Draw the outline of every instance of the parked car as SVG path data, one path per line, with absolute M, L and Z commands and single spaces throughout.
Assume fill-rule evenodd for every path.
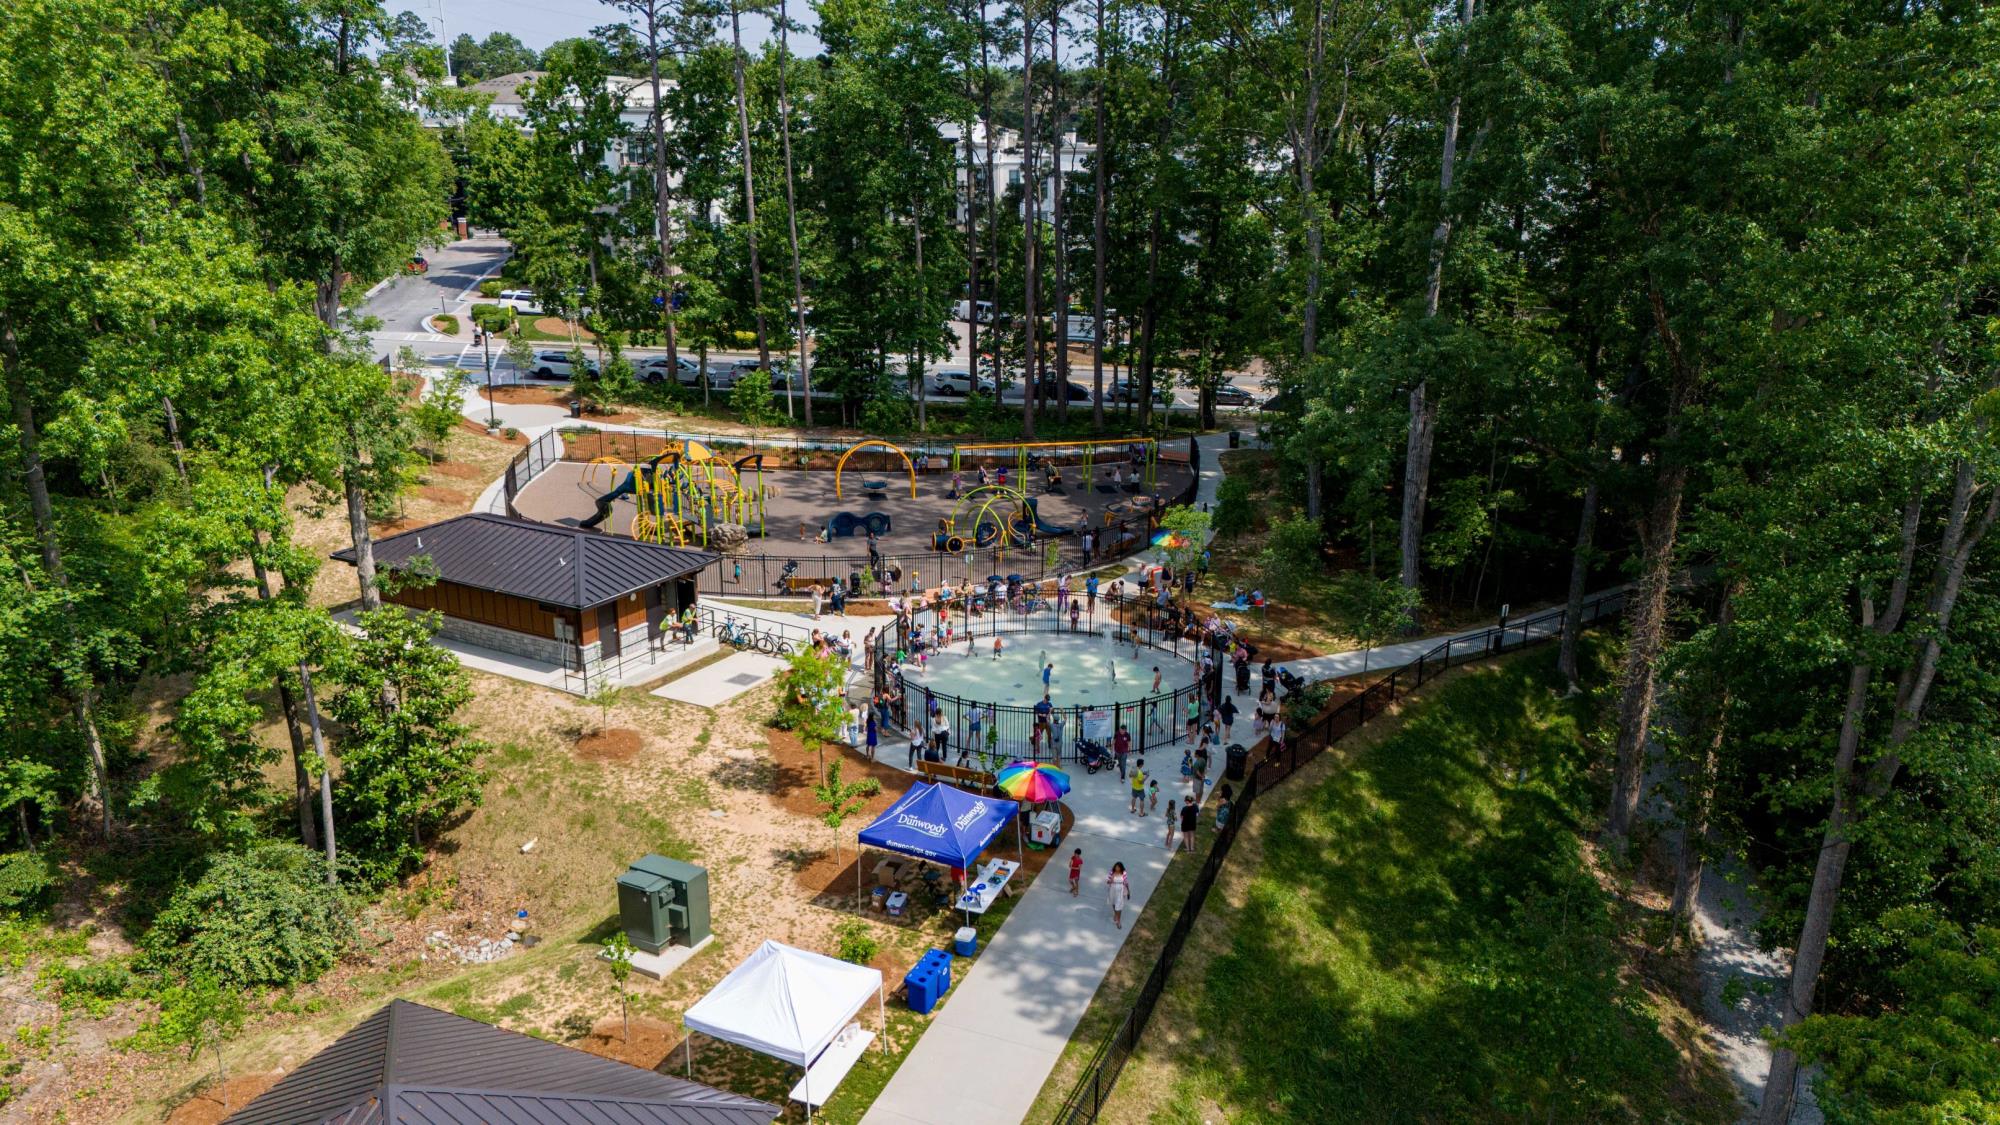
M 1039 382 L 1039 393 L 1043 401 L 1057 401 L 1059 393 L 1057 381 L 1051 376 L 1044 376 Z M 1066 383 L 1067 397 L 1070 402 L 1087 402 L 1090 397 L 1089 389 L 1072 380 Z M 1020 390 L 1011 387 L 1007 397 L 1015 399 Z
M 782 393 L 789 388 L 803 392 L 803 384 L 790 360 L 781 360 L 773 359 L 770 383 L 773 391 Z
M 978 323 L 992 323 L 995 311 L 995 307 L 992 301 L 978 301 L 976 308 L 968 301 L 962 300 L 955 305 L 954 318 L 960 320 L 975 318 Z
M 1219 406 L 1248 406 L 1253 404 L 1255 400 L 1251 394 L 1226 379 L 1215 387 L 1213 393 L 1213 402 Z
M 642 382 L 661 383 L 667 378 L 670 367 L 668 356 L 656 356 L 643 361 L 636 366 L 637 376 Z M 699 383 L 699 365 L 694 359 L 682 354 L 678 359 L 677 367 L 672 368 L 676 381 L 683 385 L 693 386 Z
M 1065 339 L 1072 343 L 1095 344 L 1096 322 L 1092 316 L 1072 315 L 1066 318 Z
M 518 312 L 534 315 L 538 315 L 542 312 L 538 298 L 533 290 L 523 289 L 501 290 L 498 299 L 502 302 L 512 305 Z
M 934 369 L 931 373 L 929 383 L 931 393 L 936 395 L 963 397 L 968 396 L 974 388 L 973 375 L 968 368 L 952 366 Z M 982 374 L 978 380 L 977 387 L 980 392 L 990 395 L 995 392 L 995 383 L 990 375 Z
M 574 377 L 576 370 L 571 353 L 551 350 L 536 352 L 530 372 L 534 377 L 544 379 L 569 379 Z M 598 373 L 597 363 L 586 358 L 582 367 L 593 375 Z
M 1119 403 L 1136 402 L 1138 395 L 1138 384 L 1135 379 L 1121 378 L 1114 381 L 1109 392 L 1110 400 Z M 1165 386 L 1155 385 L 1152 390 L 1153 403 L 1162 406 L 1170 406 L 1172 402 L 1171 390 Z

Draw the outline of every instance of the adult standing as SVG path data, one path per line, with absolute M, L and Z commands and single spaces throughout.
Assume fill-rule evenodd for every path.
M 1097 576 L 1093 574 L 1087 577 L 1085 584 L 1086 606 L 1087 611 L 1094 617 L 1096 600 L 1099 587 L 1099 581 Z M 1086 554 L 1089 548 L 1090 535 L 1087 531 L 1085 535 Z
M 1107 878 L 1108 898 L 1115 927 L 1122 929 L 1122 913 L 1130 898 L 1130 888 L 1124 865 L 1115 861 Z
M 1131 747 L 1131 735 L 1124 725 L 1119 724 L 1113 737 L 1113 749 L 1121 780 L 1127 776 L 1127 760 Z
M 1232 696 L 1225 695 L 1217 712 L 1221 722 L 1222 741 L 1226 743 L 1230 740 L 1233 721 L 1237 713 L 1237 709 Z
M 1189 853 L 1193 853 L 1199 806 L 1199 797 L 1186 802 L 1181 806 L 1179 814 L 1179 824 L 1184 849 Z
M 1283 715 L 1280 711 L 1272 720 L 1270 726 L 1270 751 L 1267 758 L 1274 758 L 1284 752 L 1287 733 L 1287 726 Z
M 810 588 L 810 593 L 812 608 L 812 618 L 816 621 L 820 619 L 823 599 L 825 595 L 825 589 L 816 581 Z
M 875 761 L 879 742 L 879 729 L 875 707 L 871 706 L 867 712 L 865 720 L 865 741 L 867 757 L 871 762 Z

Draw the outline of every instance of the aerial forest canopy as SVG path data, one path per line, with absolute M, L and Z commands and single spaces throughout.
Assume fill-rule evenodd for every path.
M 921 432 L 925 400 L 897 392 L 964 334 L 1005 375 L 1037 387 L 1077 380 L 1089 396 L 974 397 L 977 423 L 1027 438 L 1088 411 L 1097 433 L 1158 427 L 1155 387 L 1187 389 L 1206 426 L 1232 373 L 1261 372 L 1274 396 L 1252 417 L 1271 453 L 1258 499 L 1233 484 L 1214 515 L 1222 535 L 1266 534 L 1270 588 L 1337 572 L 1389 638 L 1629 583 L 1602 775 L 1606 845 L 1671 865 L 1675 916 L 1685 926 L 1711 860 L 1740 861 L 1769 902 L 1761 938 L 1793 959 L 1763 1119 L 1784 1121 L 1803 1058 L 1822 1066 L 1824 1108 L 1844 1120 L 1976 1119 L 2000 1106 L 1994 955 L 2000 944 L 2000 602 L 1994 591 L 2000 485 L 2000 14 L 1981 4 L 1119 0 L 816 0 L 817 54 L 743 39 L 742 14 L 799 15 L 778 4 L 606 3 L 603 27 L 536 52 L 508 34 L 438 44 L 423 20 L 359 0 L 12 0 L 0 8 L 0 336 L 11 469 L 0 483 L 0 909 L 37 909 L 77 855 L 145 871 L 140 918 L 193 927 L 200 879 L 285 890 L 341 929 L 318 884 L 370 895 L 421 869 L 434 834 L 481 799 L 480 744 L 453 716 L 471 692 L 417 618 L 383 602 L 369 544 L 423 460 L 414 389 L 382 363 L 354 306 L 463 215 L 512 243 L 515 271 L 556 313 L 690 356 L 729 346 L 805 371 L 797 422 Z M 369 639 L 338 630 L 296 521 L 304 510 L 342 514 Z M 1070 316 L 1118 327 L 1081 362 L 1046 337 Z M 517 116 L 498 116 L 476 82 L 526 70 Z M 785 415 L 754 379 L 736 409 L 767 426 Z M 997 144 L 1013 144 L 1026 176 L 990 179 Z M 637 393 L 619 360 L 592 394 Z M 279 981 L 219 956 L 215 979 Z M 959 302 L 992 302 L 994 322 L 965 321 Z M 1573 614 L 1562 670 L 1578 679 Z M 163 725 L 170 754 L 139 749 Z

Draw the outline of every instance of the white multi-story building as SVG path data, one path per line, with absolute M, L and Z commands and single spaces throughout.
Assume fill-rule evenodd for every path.
M 1059 179 L 1090 175 L 1090 161 L 1096 148 L 1072 132 L 1063 134 L 1058 150 L 1059 159 L 1052 169 L 1048 151 L 1037 152 L 1038 203 L 1045 218 L 1051 213 Z M 986 132 L 984 124 L 976 121 L 971 126 L 971 162 L 967 167 L 966 134 L 960 122 L 946 122 L 940 126 L 940 134 L 952 143 L 960 174 L 956 221 L 964 223 L 968 183 L 977 190 L 974 197 L 983 199 L 986 179 Z M 1021 133 L 1015 129 L 995 128 L 993 171 L 1001 195 L 1021 190 L 1025 164 Z M 1022 193 L 1023 207 L 1027 194 Z
M 615 173 L 632 164 L 645 164 L 651 147 L 651 126 L 653 97 L 650 79 L 620 76 L 606 78 L 606 91 L 621 103 L 621 122 L 626 126 L 627 139 L 613 144 L 605 159 L 606 166 Z M 475 83 L 470 89 L 490 97 L 489 112 L 494 119 L 524 125 L 523 87 L 546 72 L 524 70 Z M 672 84 L 663 78 L 663 91 Z

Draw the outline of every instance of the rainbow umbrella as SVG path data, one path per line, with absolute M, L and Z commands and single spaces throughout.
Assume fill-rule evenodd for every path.
M 1170 530 L 1164 530 L 1157 533 L 1151 541 L 1151 546 L 1159 548 L 1176 549 L 1188 546 L 1190 542 L 1186 536 L 1178 532 Z
M 1026 802 L 1044 802 L 1058 800 L 1071 789 L 1071 783 L 1068 774 L 1048 763 L 1021 760 L 1010 763 L 997 774 L 997 786 L 1014 800 Z

